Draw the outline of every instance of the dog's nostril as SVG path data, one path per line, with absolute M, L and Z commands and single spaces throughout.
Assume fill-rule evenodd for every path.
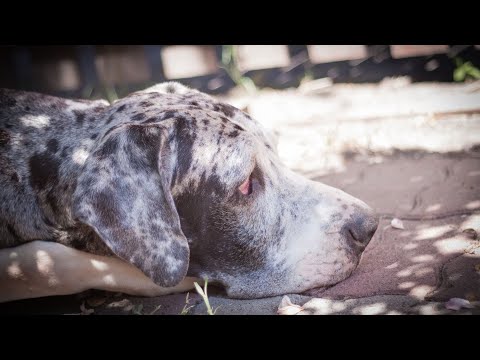
M 353 241 L 360 243 L 365 246 L 369 243 L 375 232 L 378 226 L 378 217 L 368 214 L 359 214 L 353 218 L 351 222 L 347 228 L 350 235 Z
M 352 229 L 348 229 L 348 231 L 349 235 L 354 239 L 352 240 L 359 241 L 356 234 L 355 233 Z

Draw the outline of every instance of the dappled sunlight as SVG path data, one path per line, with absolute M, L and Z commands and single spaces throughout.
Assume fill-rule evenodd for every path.
M 333 174 L 315 179 L 336 186 L 361 199 L 374 208 L 382 217 L 375 236 L 367 247 L 357 268 L 350 277 L 332 287 L 311 292 L 314 296 L 334 299 L 355 298 L 359 300 L 377 296 L 401 296 L 417 303 L 426 299 L 430 301 L 448 300 L 454 290 L 456 296 L 480 299 L 480 275 L 477 287 L 474 277 L 464 275 L 474 272 L 474 266 L 461 268 L 468 255 L 480 265 L 480 241 L 476 240 L 480 227 L 480 213 L 475 213 L 480 207 L 478 184 L 475 179 L 479 174 L 480 159 L 458 154 L 445 158 L 435 154 L 399 153 L 397 155 L 385 156 L 385 162 L 367 167 L 365 160 L 347 160 L 347 171 L 343 174 Z M 434 314 L 440 313 L 446 309 L 438 304 L 416 309 L 415 313 Z M 377 300 L 371 311 L 386 314 L 396 309 L 399 305 L 386 303 L 386 308 L 382 308 Z M 394 228 L 391 224 L 393 217 L 401 220 L 405 229 Z M 353 308 L 336 313 L 353 313 Z M 450 285 L 455 282 L 460 282 L 461 288 Z M 445 269 L 452 269 L 448 274 Z
M 90 262 L 94 268 L 100 271 L 106 271 L 109 269 L 109 265 L 104 262 L 98 260 L 92 259 L 91 258 Z
M 467 176 L 473 177 L 474 176 L 480 176 L 480 170 L 477 170 L 473 171 L 469 171 L 467 174 Z
M 337 296 L 362 297 L 374 294 L 403 294 L 418 300 L 430 296 L 439 285 L 437 275 L 444 263 L 453 257 L 463 254 L 465 249 L 473 242 L 461 230 L 462 226 L 455 225 L 451 220 L 447 223 L 443 220 L 427 220 L 416 226 L 417 221 L 405 221 L 405 226 L 413 230 L 405 231 L 380 224 L 378 231 L 364 255 L 358 267 L 351 277 L 329 289 L 323 291 L 315 296 Z M 388 313 L 381 307 L 376 305 L 364 311 L 369 312 Z M 464 223 L 471 224 L 473 218 L 479 215 L 474 215 L 464 220 Z M 389 220 L 383 220 L 383 224 L 389 224 Z M 401 236 L 406 232 L 410 236 Z
M 418 255 L 420 256 L 415 256 L 411 258 L 411 260 L 412 262 L 421 263 L 432 261 L 434 260 L 434 257 L 431 255 Z
M 405 282 L 402 282 L 398 284 L 398 288 L 401 289 L 409 289 L 415 286 L 415 282 L 409 281 Z
M 418 297 L 408 294 L 403 296 L 395 295 L 374 296 L 355 299 L 341 300 L 314 298 L 308 301 L 302 305 L 303 310 L 298 315 L 345 315 L 349 314 L 360 315 L 391 315 L 414 314 L 432 315 L 448 313 L 442 303 L 434 302 L 426 304 L 419 304 Z M 468 308 L 464 313 L 472 313 Z
M 471 209 L 471 210 L 475 209 L 480 208 L 480 200 L 474 200 L 476 201 L 472 201 L 466 204 L 465 207 L 467 209 Z
M 480 229 L 480 214 L 472 214 L 464 221 L 461 224 L 460 228 L 463 229 L 473 228 L 474 229 Z
M 432 274 L 434 273 L 434 269 L 429 267 L 425 268 L 422 268 L 414 271 L 413 275 L 416 277 L 420 277 L 420 278 L 430 274 Z
M 394 269 L 398 267 L 399 265 L 399 263 L 397 262 L 394 263 L 389 265 L 384 268 L 387 269 Z
M 429 212 L 434 212 L 442 209 L 442 204 L 438 203 L 436 204 L 430 205 L 424 210 L 428 213 Z
M 424 180 L 424 177 L 422 176 L 414 176 L 410 178 L 410 182 L 420 182 Z
M 387 307 L 385 303 L 374 303 L 376 304 L 367 305 L 356 308 L 353 309 L 353 314 L 362 315 L 379 315 L 385 313 L 387 309 Z
M 50 124 L 50 117 L 46 115 L 33 115 L 30 114 L 19 117 L 19 120 L 24 126 L 29 127 L 33 127 L 39 129 L 41 129 L 49 126 Z
M 418 225 L 414 226 L 414 229 L 419 230 L 431 228 L 429 227 L 432 226 L 426 223 L 419 223 Z
M 402 248 L 405 250 L 411 250 L 416 249 L 419 245 L 416 243 L 408 243 Z
M 434 243 L 434 246 L 437 250 L 439 254 L 446 255 L 461 253 L 471 244 L 471 240 L 465 237 L 456 237 L 448 238 L 439 240 Z
M 103 276 L 102 281 L 108 286 L 115 286 L 117 283 L 114 276 L 112 274 L 108 274 L 108 275 Z
M 0 249 L 0 283 L 6 291 L 0 292 L 0 302 L 40 297 L 75 294 L 91 289 L 105 290 L 139 296 L 158 296 L 187 291 L 193 288 L 193 282 L 201 280 L 191 277 L 187 277 L 178 284 L 171 287 L 161 287 L 156 284 L 140 270 L 128 262 L 115 257 L 94 255 L 89 253 L 71 248 L 55 242 L 35 241 L 13 248 Z
M 35 259 L 38 272 L 38 274 L 42 276 L 47 279 L 48 285 L 51 287 L 59 285 L 60 283 L 59 277 L 55 271 L 54 266 L 54 261 L 51 255 L 47 251 L 41 250 L 37 250 L 35 255 Z
M 409 295 L 410 295 L 418 299 L 424 299 L 429 293 L 435 289 L 435 285 L 427 285 L 419 284 L 415 286 L 410 290 Z
M 89 155 L 89 154 L 86 150 L 82 148 L 78 148 L 73 151 L 72 158 L 75 163 L 79 165 L 83 165 L 88 157 Z
M 7 275 L 15 279 L 19 279 L 24 278 L 24 275 L 20 267 L 20 265 L 18 261 L 13 261 L 8 265 L 7 270 Z
M 452 225 L 440 225 L 442 226 L 438 226 L 426 228 L 422 230 L 418 231 L 418 235 L 413 239 L 415 240 L 426 240 L 435 238 L 446 234 L 452 231 L 453 229 Z
M 315 298 L 311 300 L 304 306 L 304 310 L 305 308 L 307 315 L 309 312 L 309 307 L 314 308 L 316 313 L 323 314 L 329 314 L 343 311 L 347 309 L 347 305 L 343 303 L 336 301 L 328 299 Z

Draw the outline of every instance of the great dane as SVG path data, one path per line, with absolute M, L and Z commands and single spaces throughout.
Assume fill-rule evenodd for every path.
M 208 95 L 169 81 L 129 95 L 115 102 L 64 99 L 31 92 L 0 90 L 0 301 L 76 293 L 89 289 L 109 290 L 144 296 L 154 296 L 189 290 L 195 280 L 206 278 L 224 287 L 228 295 L 237 298 L 256 298 L 303 291 L 336 283 L 348 277 L 356 267 L 363 251 L 377 228 L 378 220 L 373 211 L 363 202 L 337 189 L 307 179 L 285 168 L 278 156 L 274 137 L 254 119 L 235 107 L 218 101 Z

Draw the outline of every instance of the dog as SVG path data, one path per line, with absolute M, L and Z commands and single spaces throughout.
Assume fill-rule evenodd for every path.
M 373 210 L 360 200 L 340 190 L 300 176 L 283 165 L 277 153 L 275 137 L 246 113 L 206 94 L 174 82 L 167 82 L 133 93 L 111 104 L 103 100 L 70 100 L 37 93 L 2 89 L 0 96 L 0 301 L 77 293 L 89 289 L 116 291 L 143 296 L 157 296 L 192 289 L 194 281 L 205 279 L 223 286 L 228 296 L 234 298 L 257 298 L 304 291 L 337 283 L 348 277 L 357 266 L 363 252 L 378 227 L 378 219 Z

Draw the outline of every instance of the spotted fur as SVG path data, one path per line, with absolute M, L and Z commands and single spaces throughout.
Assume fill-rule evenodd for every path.
M 362 252 L 376 228 L 378 222 L 366 204 L 336 189 L 305 179 L 286 168 L 277 156 L 275 138 L 246 113 L 204 94 L 176 83 L 164 83 L 132 94 L 110 105 L 105 101 L 68 100 L 35 93 L 0 89 L 0 248 L 13 247 L 37 240 L 52 241 L 95 254 L 120 257 L 138 268 L 159 286 L 174 286 L 187 276 L 207 277 L 212 281 L 223 284 L 230 296 L 248 298 L 302 291 L 313 287 L 333 284 L 349 276 L 358 263 Z M 237 188 L 250 176 L 252 193 L 244 196 Z

